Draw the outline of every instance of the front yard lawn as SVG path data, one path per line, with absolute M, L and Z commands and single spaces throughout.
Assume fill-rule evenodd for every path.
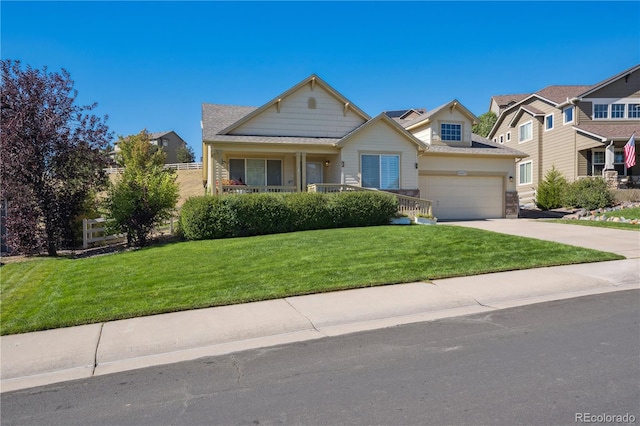
M 0 331 L 3 335 L 106 321 L 160 313 L 278 298 L 336 290 L 530 268 L 557 265 L 623 259 L 618 255 L 538 240 L 461 227 L 440 225 L 436 226 L 392 226 L 323 230 L 244 238 L 177 243 L 121 253 L 84 259 L 42 258 L 7 264 L 1 267 Z

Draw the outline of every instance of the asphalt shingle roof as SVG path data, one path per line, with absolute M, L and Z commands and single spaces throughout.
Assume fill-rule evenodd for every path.
M 498 144 L 476 134 L 472 134 L 472 143 L 471 147 L 456 147 L 444 145 L 429 145 L 428 153 L 465 154 L 485 155 L 496 156 L 518 157 L 523 158 L 528 157 L 528 154 L 521 151 Z
M 253 111 L 257 109 L 257 107 L 244 106 L 237 106 L 202 103 L 202 110 L 203 140 L 211 140 L 215 137 L 217 133 L 234 123 Z
M 553 86 L 548 86 L 537 92 L 535 94 L 541 97 L 552 101 L 558 104 L 562 103 L 569 99 L 576 97 L 585 92 L 593 86 L 589 85 L 575 85 L 569 86 L 555 85 Z
M 608 139 L 624 140 L 630 138 L 634 132 L 638 135 L 640 135 L 640 123 L 618 124 L 593 124 L 589 123 L 587 124 L 581 124 L 577 126 L 574 126 L 575 129 L 584 131 Z

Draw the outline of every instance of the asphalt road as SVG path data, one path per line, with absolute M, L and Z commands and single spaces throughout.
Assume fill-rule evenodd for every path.
M 448 424 L 542 424 L 576 424 L 576 419 L 598 420 L 598 416 L 611 420 L 640 419 L 640 291 L 632 290 L 525 306 L 482 314 L 420 323 L 245 352 L 7 393 L 1 395 L 1 425 L 124 425 L 383 424 L 387 425 Z

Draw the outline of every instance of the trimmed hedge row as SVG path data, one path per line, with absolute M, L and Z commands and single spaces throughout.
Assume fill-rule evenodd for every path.
M 329 193 L 244 194 L 219 197 L 205 196 L 189 198 L 182 207 L 179 222 L 180 233 L 188 240 L 197 240 L 259 235 L 319 229 L 371 226 L 388 224 L 397 211 L 397 200 L 392 194 L 381 192 L 359 191 L 357 192 Z

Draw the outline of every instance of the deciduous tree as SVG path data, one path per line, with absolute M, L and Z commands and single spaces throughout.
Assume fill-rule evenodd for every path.
M 163 168 L 166 155 L 162 150 L 153 149 L 149 141 L 149 135 L 144 129 L 141 133 L 124 138 L 120 137 L 119 143 L 120 151 L 117 159 L 120 164 L 124 166 L 124 173 L 116 178 L 115 182 L 110 184 L 105 206 L 110 229 L 127 234 L 127 245 L 143 247 L 147 244 L 149 236 L 153 229 L 167 220 L 173 215 L 179 194 L 175 171 Z
M 496 114 L 492 111 L 488 111 L 478 117 L 480 121 L 480 123 L 472 127 L 472 132 L 479 135 L 486 138 L 489 134 L 493 126 L 497 120 Z
M 91 112 L 97 105 L 80 106 L 76 104 L 77 92 L 68 72 L 64 69 L 59 72 L 49 72 L 47 68 L 35 69 L 29 66 L 22 68 L 20 61 L 1 60 L 2 79 L 1 86 L 0 154 L 2 161 L 0 172 L 0 195 L 9 201 L 8 214 L 6 224 L 9 244 L 13 251 L 32 253 L 46 248 L 49 255 L 56 255 L 63 242 L 72 238 L 72 221 L 80 214 L 88 196 L 107 183 L 103 170 L 106 163 L 104 152 L 111 135 L 106 124 L 107 117 L 99 118 Z

